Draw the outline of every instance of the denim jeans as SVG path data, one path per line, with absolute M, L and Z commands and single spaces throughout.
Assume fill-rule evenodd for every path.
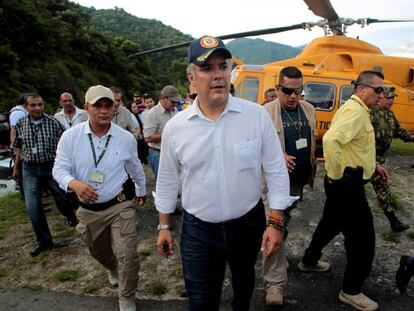
M 214 311 L 219 309 L 222 286 L 225 272 L 226 263 L 228 263 L 232 274 L 232 282 L 234 295 L 232 305 L 234 310 L 249 310 L 250 299 L 254 288 L 255 278 L 255 264 L 266 224 L 264 209 L 261 199 L 256 207 L 244 216 L 230 222 L 218 224 L 214 224 L 203 221 L 185 211 L 181 239 L 181 251 L 185 284 L 189 299 L 189 311 Z
M 76 203 L 68 198 L 63 190 L 59 188 L 58 184 L 53 179 L 52 174 L 53 162 L 49 162 L 44 164 L 34 164 L 26 162 L 23 162 L 22 169 L 25 203 L 28 215 L 31 222 L 34 233 L 35 233 L 37 242 L 41 245 L 50 243 L 52 240 L 51 234 L 43 208 L 42 199 L 43 193 L 42 189 L 46 186 L 50 190 L 55 200 L 57 206 L 62 215 L 68 218 L 75 217 L 74 210 Z
M 148 158 L 150 162 L 151 167 L 155 176 L 155 180 L 157 177 L 158 172 L 160 157 L 160 151 L 156 150 L 150 148 L 148 154 Z

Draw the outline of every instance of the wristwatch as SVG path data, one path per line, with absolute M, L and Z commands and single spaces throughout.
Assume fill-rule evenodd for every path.
M 170 230 L 170 225 L 168 224 L 159 224 L 157 227 L 157 229 L 158 231 L 163 230 Z

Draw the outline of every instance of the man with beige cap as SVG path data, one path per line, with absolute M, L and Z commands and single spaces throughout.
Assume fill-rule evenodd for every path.
M 178 111 L 175 105 L 182 99 L 177 89 L 171 85 L 167 85 L 162 89 L 159 104 L 157 105 L 148 112 L 144 124 L 144 136 L 149 148 L 148 158 L 149 158 L 151 167 L 156 178 L 157 178 L 160 155 L 161 139 L 162 132 L 166 124 Z
M 114 99 L 111 89 L 98 85 L 89 88 L 85 96 L 85 109 L 89 116 L 89 120 L 65 131 L 58 145 L 55 163 L 53 170 L 53 176 L 63 190 L 75 192 L 79 199 L 80 206 L 77 212 L 79 223 L 76 229 L 81 235 L 88 247 L 91 255 L 108 270 L 109 282 L 114 286 L 119 285 L 119 305 L 121 311 L 136 311 L 134 299 L 137 286 L 139 265 L 137 253 L 136 209 L 133 199 L 139 204 L 144 204 L 146 192 L 145 177 L 141 164 L 138 159 L 136 140 L 133 135 L 111 122 L 114 111 Z M 129 174 L 135 185 L 135 190 L 124 186 Z

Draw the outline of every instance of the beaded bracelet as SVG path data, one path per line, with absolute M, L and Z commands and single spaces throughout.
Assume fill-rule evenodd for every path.
M 285 226 L 274 222 L 268 221 L 268 226 L 270 226 L 282 232 L 286 231 L 285 230 Z

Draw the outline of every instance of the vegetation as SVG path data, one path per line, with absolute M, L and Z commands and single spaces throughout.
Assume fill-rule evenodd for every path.
M 12 192 L 0 197 L 0 240 L 4 238 L 6 234 L 10 227 L 18 223 L 26 222 L 27 217 L 26 216 L 26 211 L 22 202 L 20 193 Z
M 99 291 L 100 287 L 100 286 L 93 282 L 88 282 L 82 289 L 82 293 L 85 294 L 94 294 Z
M 138 254 L 141 257 L 146 257 L 150 256 L 153 252 L 149 249 L 143 249 L 139 251 Z
M 146 288 L 146 292 L 151 295 L 156 296 L 161 296 L 167 293 L 168 291 L 166 285 L 160 282 L 155 282 L 157 283 L 152 283 L 147 285 Z
M 3 0 L 0 5 L 0 70 L 2 73 L 0 79 L 0 111 L 6 111 L 16 104 L 19 93 L 26 91 L 32 91 L 41 94 L 47 103 L 46 107 L 47 112 L 51 112 L 55 109 L 58 95 L 65 90 L 73 93 L 78 103 L 82 103 L 84 93 L 90 85 L 98 84 L 119 86 L 129 94 L 136 90 L 142 90 L 151 89 L 155 84 L 147 59 L 132 61 L 128 58 L 129 54 L 141 51 L 140 46 L 135 42 L 127 38 L 105 33 L 92 24 L 86 9 L 77 4 L 64 0 L 25 0 L 19 1 Z
M 237 57 L 247 64 L 263 64 L 285 59 L 292 58 L 299 54 L 301 49 L 277 43 L 273 42 L 266 41 L 262 39 L 239 38 L 232 41 L 227 44 L 227 46 L 233 53 L 237 50 Z
M 75 281 L 81 277 L 81 271 L 78 269 L 65 269 L 58 272 L 57 272 L 52 276 L 53 280 L 61 282 L 74 281 Z

